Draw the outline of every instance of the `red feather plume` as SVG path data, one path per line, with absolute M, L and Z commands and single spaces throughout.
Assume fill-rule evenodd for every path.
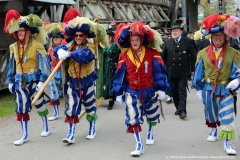
M 132 22 L 131 29 L 131 34 L 132 36 L 137 35 L 139 35 L 143 37 L 145 33 L 145 30 L 144 25 L 146 25 L 142 22 L 134 22 L 133 24 Z
M 20 18 L 21 15 L 19 14 L 20 13 L 15 10 L 9 10 L 6 14 L 5 21 L 4 30 L 3 28 L 4 32 L 8 33 L 7 27 L 10 21 L 14 19 L 16 20 Z
M 149 35 L 148 36 L 148 41 L 151 42 L 154 38 L 154 34 L 155 34 L 154 30 L 149 27 L 148 25 L 144 25 L 145 30 L 145 34 Z
M 71 20 L 77 17 L 77 16 L 80 17 L 81 17 L 81 15 L 76 9 L 72 8 L 70 9 L 65 13 L 63 23 L 67 23 Z
M 119 23 L 121 24 L 117 25 L 114 38 L 114 41 L 117 42 L 120 36 L 122 29 L 126 24 L 124 23 Z
M 218 20 L 220 19 L 220 15 L 218 14 L 214 14 L 212 15 L 211 15 L 207 17 L 202 21 L 201 26 L 205 28 L 206 28 L 207 31 L 211 31 L 209 30 L 216 25 Z

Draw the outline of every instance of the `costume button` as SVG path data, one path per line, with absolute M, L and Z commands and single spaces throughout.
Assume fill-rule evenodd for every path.
M 226 82 L 227 81 L 222 81 L 221 84 L 225 84 Z
M 179 65 L 181 65 L 180 63 Z
M 180 57 L 179 59 L 181 59 Z
M 174 57 L 173 59 L 175 59 Z
M 173 65 L 175 65 L 174 63 Z

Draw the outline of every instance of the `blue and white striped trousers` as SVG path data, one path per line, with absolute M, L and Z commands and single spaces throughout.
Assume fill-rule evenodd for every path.
M 160 103 L 159 102 L 156 95 L 150 100 L 152 101 L 142 103 L 139 98 L 138 100 L 136 95 L 132 95 L 126 91 L 125 96 L 123 96 L 123 101 L 125 102 L 126 106 L 126 113 L 127 119 L 126 117 L 125 123 L 127 126 L 130 125 L 139 125 L 143 123 L 143 115 L 146 115 L 147 120 L 151 122 L 160 122 L 160 111 L 158 103 Z
M 31 106 L 31 101 L 37 93 L 36 90 L 37 83 L 35 82 L 28 83 L 26 86 L 22 86 L 20 82 L 15 82 L 14 87 L 13 85 L 14 89 L 16 98 L 15 100 L 16 104 L 15 112 L 17 113 L 21 113 L 22 114 L 30 112 L 32 107 Z M 42 111 L 46 110 L 45 102 L 43 94 L 39 97 L 39 98 L 35 104 L 36 109 L 41 112 Z
M 65 115 L 70 116 L 75 116 L 80 115 L 81 109 L 81 107 L 82 103 L 85 107 L 86 112 L 87 114 L 93 116 L 95 112 L 96 114 L 97 109 L 95 103 L 96 100 L 95 95 L 95 87 L 94 83 L 90 84 L 88 87 L 82 88 L 82 96 L 80 100 L 80 95 L 79 90 L 75 90 L 75 89 L 70 87 L 68 81 L 67 94 L 67 103 L 66 101 L 67 106 L 65 110 Z
M 225 95 L 225 97 L 218 97 L 218 96 L 213 94 L 213 97 L 211 97 L 211 90 L 203 90 L 202 93 L 202 99 L 205 106 L 204 110 L 205 114 L 205 120 L 210 123 L 215 123 L 218 121 L 220 121 L 220 123 L 222 130 L 227 131 L 231 131 L 235 130 L 234 123 L 233 125 L 234 120 L 234 116 L 233 118 L 234 112 L 234 99 L 232 95 Z

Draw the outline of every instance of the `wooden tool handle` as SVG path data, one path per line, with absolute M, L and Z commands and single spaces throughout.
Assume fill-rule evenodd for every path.
M 38 92 L 32 101 L 32 105 L 34 105 L 39 98 L 40 96 L 44 91 L 44 90 L 47 86 L 54 76 L 54 75 L 57 71 L 60 66 L 64 60 L 65 59 L 60 59 L 60 60 L 57 65 L 56 65 L 54 69 L 51 73 L 48 78 L 44 83 L 42 87 Z

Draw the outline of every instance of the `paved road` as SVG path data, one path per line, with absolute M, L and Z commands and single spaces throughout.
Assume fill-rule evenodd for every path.
M 118 104 L 114 106 L 113 110 L 109 111 L 107 109 L 107 100 L 98 109 L 99 120 L 97 121 L 96 126 L 97 135 L 94 140 L 89 140 L 85 139 L 88 129 L 88 123 L 84 117 L 76 127 L 75 140 L 75 144 L 71 145 L 65 145 L 61 140 L 67 135 L 67 125 L 64 121 L 64 117 L 62 113 L 61 119 L 49 122 L 51 131 L 50 137 L 40 137 L 42 123 L 40 118 L 37 114 L 35 109 L 30 113 L 31 119 L 29 123 L 29 135 L 30 141 L 21 146 L 14 146 L 13 142 L 21 136 L 20 124 L 14 119 L 16 119 L 15 115 L 10 116 L 0 119 L 0 160 L 40 160 L 63 160 L 70 159 L 74 160 L 78 159 L 87 160 L 126 160 L 137 159 L 130 156 L 130 152 L 135 149 L 135 141 L 133 135 L 129 134 L 126 134 L 126 126 L 124 125 L 125 115 L 125 107 Z M 240 160 L 240 143 L 238 138 L 238 134 L 236 131 L 236 138 L 233 142 L 238 154 L 232 157 L 227 156 L 223 148 L 223 141 L 219 139 L 215 142 L 207 142 L 206 139 L 210 130 L 205 124 L 202 104 L 198 101 L 195 90 L 191 90 L 191 92 L 188 96 L 187 104 L 188 116 L 186 120 L 182 120 L 177 116 L 174 115 L 175 110 L 173 104 L 168 105 L 163 101 L 163 106 L 166 120 L 161 119 L 161 123 L 154 128 L 155 144 L 151 146 L 144 145 L 145 149 L 145 153 L 138 158 L 140 159 L 158 160 L 167 159 L 233 159 Z M 143 142 L 145 142 L 147 127 L 145 123 L 142 128 L 143 129 L 142 136 Z M 236 117 L 235 122 L 236 128 L 240 128 L 240 119 Z M 49 106 L 50 115 L 52 115 L 53 110 Z M 64 107 L 62 104 L 60 111 L 63 113 Z

